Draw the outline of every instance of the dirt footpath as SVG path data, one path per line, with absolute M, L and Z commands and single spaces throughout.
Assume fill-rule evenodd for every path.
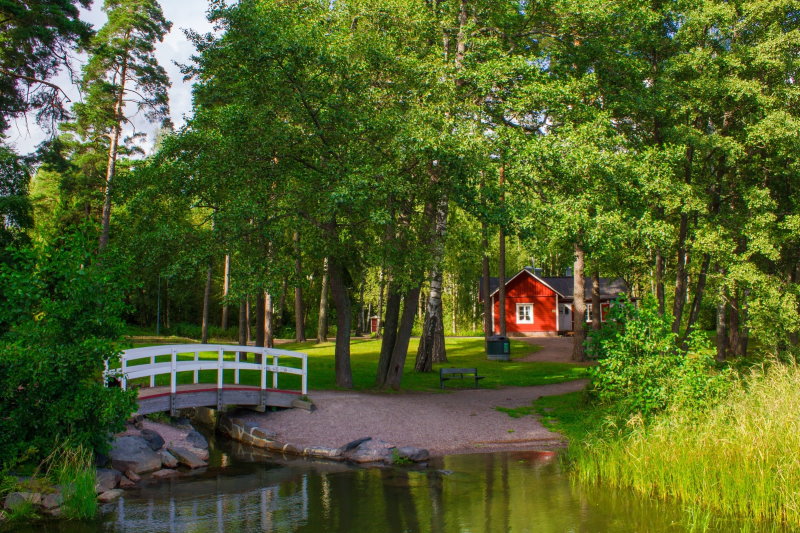
M 513 418 L 495 408 L 528 406 L 537 398 L 548 395 L 558 395 L 580 390 L 587 384 L 585 379 L 560 384 L 526 387 L 517 387 L 495 390 L 468 389 L 442 393 L 414 393 L 380 394 L 328 391 L 308 393 L 318 408 L 313 412 L 294 409 L 273 413 L 250 413 L 245 417 L 278 434 L 278 440 L 304 446 L 314 445 L 336 447 L 362 437 L 372 437 L 400 446 L 426 447 L 434 455 L 511 450 L 544 450 L 562 447 L 565 443 L 562 437 L 544 428 L 534 416 Z

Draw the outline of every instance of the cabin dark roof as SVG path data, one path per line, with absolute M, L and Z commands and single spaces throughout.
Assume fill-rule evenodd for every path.
M 618 297 L 620 293 L 628 293 L 628 288 L 625 282 L 620 278 L 600 278 L 600 295 L 601 299 L 612 299 Z M 541 277 L 540 279 L 567 299 L 573 298 L 573 290 L 574 276 L 561 276 L 559 277 Z M 585 277 L 584 281 L 585 293 L 585 298 L 590 300 L 591 296 L 592 281 L 591 277 Z
M 557 292 L 567 300 L 571 300 L 573 296 L 573 290 L 574 276 L 562 276 L 552 277 L 536 276 L 541 280 Z M 619 292 L 628 294 L 629 290 L 626 283 L 620 278 L 600 278 L 600 298 L 606 300 L 613 299 L 619 296 Z M 499 281 L 497 277 L 489 277 L 489 295 L 493 294 L 499 288 Z M 584 283 L 585 289 L 585 298 L 590 300 L 592 281 L 591 277 L 585 277 Z M 482 288 L 479 292 L 480 301 L 483 300 Z M 507 283 L 517 275 L 506 278 Z M 531 273 L 530 267 L 524 269 Z

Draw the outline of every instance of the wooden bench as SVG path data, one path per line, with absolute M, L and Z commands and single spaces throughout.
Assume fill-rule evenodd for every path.
M 479 376 L 477 372 L 477 368 L 440 368 L 440 386 L 443 390 L 444 388 L 445 381 L 458 378 L 459 379 L 465 379 L 465 375 L 470 375 L 474 376 L 475 384 L 476 389 L 479 385 L 479 380 L 484 378 L 486 376 Z

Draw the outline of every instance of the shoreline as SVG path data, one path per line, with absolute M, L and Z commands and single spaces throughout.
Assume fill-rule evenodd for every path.
M 292 410 L 263 413 L 240 411 L 236 417 L 275 434 L 276 439 L 299 448 L 306 447 L 338 448 L 350 442 L 367 437 L 401 446 L 409 446 L 427 449 L 432 457 L 459 454 L 533 450 L 553 450 L 565 447 L 566 438 L 545 428 L 536 415 L 514 418 L 496 408 L 515 408 L 531 405 L 538 397 L 559 395 L 581 390 L 588 384 L 585 379 L 547 385 L 493 389 L 460 389 L 439 393 L 417 392 L 392 395 L 345 391 L 310 391 L 309 396 L 315 403 L 314 411 Z

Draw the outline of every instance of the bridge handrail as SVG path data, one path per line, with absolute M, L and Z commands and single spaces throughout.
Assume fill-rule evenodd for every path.
M 216 388 L 224 389 L 223 370 L 234 370 L 234 383 L 239 384 L 240 370 L 261 371 L 260 389 L 267 390 L 267 373 L 272 373 L 272 389 L 278 389 L 278 377 L 281 373 L 301 376 L 301 394 L 307 394 L 307 385 L 308 369 L 307 354 L 280 349 L 219 344 L 182 344 L 180 345 L 163 345 L 131 349 L 123 351 L 120 357 L 120 369 L 106 369 L 106 377 L 115 376 L 119 378 L 123 389 L 127 389 L 128 380 L 146 377 L 150 377 L 150 387 L 155 387 L 155 375 L 170 374 L 170 390 L 173 395 L 177 390 L 177 373 L 190 371 L 194 372 L 193 383 L 199 384 L 199 370 L 217 370 Z M 261 354 L 261 363 L 224 359 L 224 352 Z M 301 368 L 283 366 L 279 364 L 281 356 L 301 359 Z M 200 352 L 217 352 L 217 358 L 213 360 L 199 358 Z M 194 352 L 194 359 L 179 361 L 177 355 Z M 135 361 L 150 358 L 149 364 L 128 365 L 131 361 Z M 156 362 L 155 357 L 170 355 L 170 361 Z M 268 357 L 273 360 L 268 364 Z

